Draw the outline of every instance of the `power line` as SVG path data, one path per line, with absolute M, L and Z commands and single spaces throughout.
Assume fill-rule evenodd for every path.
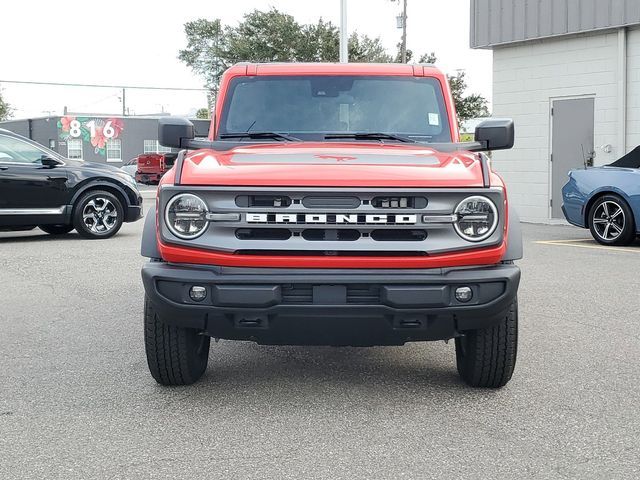
M 22 81 L 19 80 L 0 80 L 0 83 L 37 85 L 58 86 L 81 87 L 106 88 L 127 89 L 156 90 L 188 91 L 210 92 L 210 89 L 202 88 L 171 87 L 145 86 L 121 85 L 110 85 L 88 84 L 53 82 Z

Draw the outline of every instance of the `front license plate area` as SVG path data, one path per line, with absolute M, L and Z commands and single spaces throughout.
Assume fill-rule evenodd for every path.
M 313 303 L 320 305 L 339 305 L 347 303 L 347 288 L 343 285 L 322 285 L 318 286 L 313 286 Z

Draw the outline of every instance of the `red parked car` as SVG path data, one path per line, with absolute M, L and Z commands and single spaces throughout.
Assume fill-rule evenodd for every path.
M 518 218 L 508 204 L 506 188 L 483 152 L 513 147 L 514 129 L 512 120 L 487 120 L 476 128 L 474 142 L 460 143 L 455 107 L 445 74 L 432 66 L 395 64 L 238 64 L 224 73 L 208 140 L 194 139 L 194 127 L 188 120 L 171 117 L 159 119 L 159 142 L 181 150 L 174 167 L 161 180 L 155 210 L 147 215 L 141 253 L 152 260 L 141 269 L 145 290 L 145 343 L 150 372 L 161 385 L 193 384 L 206 370 L 211 337 L 274 344 L 375 346 L 417 341 L 455 339 L 457 367 L 463 380 L 474 387 L 501 387 L 510 380 L 516 361 L 518 316 L 517 295 L 521 270 L 513 263 L 523 255 Z
M 137 157 L 137 170 L 135 176 L 136 182 L 144 184 L 158 184 L 163 175 L 172 167 L 176 158 L 177 154 L 171 153 L 151 153 L 149 154 L 142 154 Z

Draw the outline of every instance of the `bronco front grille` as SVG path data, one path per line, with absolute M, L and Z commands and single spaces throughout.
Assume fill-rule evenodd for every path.
M 171 243 L 244 255 L 385 256 L 418 256 L 494 245 L 502 241 L 502 206 L 504 202 L 502 189 L 421 189 L 285 188 L 200 187 L 169 186 L 161 188 L 160 205 L 162 211 L 171 197 L 186 190 L 201 197 L 207 205 L 211 216 L 207 231 L 194 241 L 177 239 L 163 224 L 161 231 L 164 240 Z M 490 238 L 480 244 L 467 242 L 457 234 L 453 226 L 454 209 L 461 200 L 473 194 L 481 194 L 491 198 L 500 210 L 500 226 Z

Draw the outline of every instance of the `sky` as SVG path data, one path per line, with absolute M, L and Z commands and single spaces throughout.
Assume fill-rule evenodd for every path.
M 320 17 L 339 26 L 340 0 L 183 0 L 176 2 L 141 0 L 109 0 L 105 2 L 58 2 L 47 0 L 8 2 L 2 9 L 2 29 L 3 47 L 0 51 L 0 86 L 4 97 L 15 109 L 14 118 L 35 117 L 62 113 L 65 106 L 73 113 L 116 114 L 122 111 L 121 91 L 117 89 L 18 85 L 2 82 L 10 80 L 99 84 L 202 88 L 202 80 L 177 59 L 177 53 L 186 43 L 183 27 L 185 22 L 199 18 L 221 18 L 225 24 L 237 24 L 248 11 L 273 7 L 292 15 L 301 23 L 315 23 Z M 469 0 L 408 0 L 408 48 L 414 51 L 416 58 L 423 53 L 434 51 L 438 58 L 438 66 L 450 74 L 464 68 L 467 73 L 470 92 L 479 93 L 491 100 L 491 51 L 469 49 Z M 401 11 L 400 3 L 389 0 L 348 0 L 348 30 L 380 37 L 387 50 L 395 52 L 402 32 L 396 28 L 396 17 Z M 149 114 L 169 112 L 175 115 L 191 114 L 206 104 L 206 95 L 201 92 L 126 90 L 126 106 L 131 114 Z M 5 39 L 14 39 L 10 45 Z

